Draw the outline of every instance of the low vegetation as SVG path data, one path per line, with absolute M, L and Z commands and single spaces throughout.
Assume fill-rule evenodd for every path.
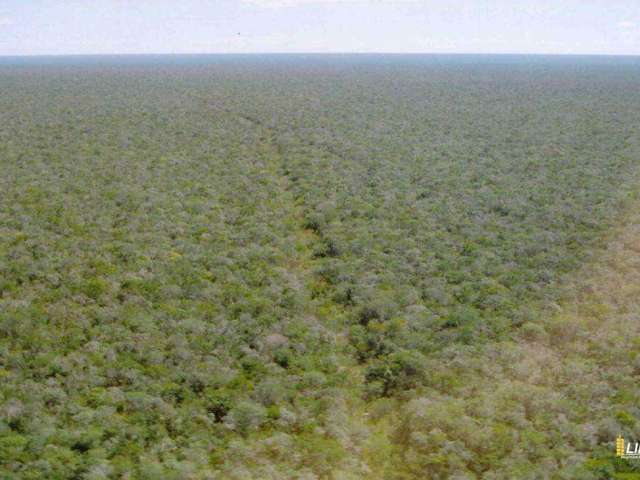
M 0 64 L 0 445 L 0 477 L 30 479 L 361 479 L 640 478 L 634 462 L 613 458 L 616 434 L 639 440 L 637 393 L 639 237 L 636 214 L 640 152 L 640 67 L 634 59 L 501 57 L 234 56 L 12 61 Z

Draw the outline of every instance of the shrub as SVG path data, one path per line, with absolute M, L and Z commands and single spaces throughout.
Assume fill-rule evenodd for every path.
M 402 350 L 391 354 L 373 363 L 366 369 L 365 377 L 367 384 L 379 385 L 375 393 L 384 396 L 388 396 L 398 391 L 413 389 L 417 387 L 427 376 L 425 359 L 420 353 L 411 351 Z
M 267 416 L 267 411 L 263 406 L 251 401 L 246 400 L 241 402 L 233 408 L 225 418 L 225 423 L 233 430 L 246 437 L 250 432 L 258 429 L 264 422 Z

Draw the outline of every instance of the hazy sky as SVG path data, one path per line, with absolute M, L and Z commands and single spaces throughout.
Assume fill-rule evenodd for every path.
M 640 54 L 640 0 L 441 0 L 97 0 L 0 0 L 0 55 L 48 54 L 132 53 L 305 52 L 386 52 L 549 53 Z

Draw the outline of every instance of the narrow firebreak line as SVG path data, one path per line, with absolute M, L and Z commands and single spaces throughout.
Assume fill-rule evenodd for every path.
M 347 319 L 351 315 L 352 306 L 335 303 L 331 288 L 313 288 L 313 285 L 326 285 L 326 281 L 320 273 L 323 259 L 313 253 L 323 247 L 326 241 L 321 230 L 309 227 L 305 211 L 307 205 L 295 195 L 292 186 L 295 182 L 286 162 L 286 153 L 282 144 L 278 142 L 278 130 L 270 127 L 258 118 L 215 104 L 216 109 L 250 123 L 259 133 L 264 145 L 266 167 L 278 182 L 280 186 L 278 194 L 283 197 L 297 228 L 296 236 L 306 247 L 302 258 L 294 259 L 290 262 L 291 272 L 305 286 L 308 297 L 312 299 L 307 306 L 309 314 L 319 319 L 325 315 L 318 310 L 322 309 L 339 312 Z M 369 418 L 367 402 L 364 395 L 365 378 L 364 373 L 366 365 L 359 361 L 349 350 L 348 324 L 343 324 L 338 331 L 334 331 L 336 342 L 335 346 L 343 361 L 339 369 L 347 374 L 348 379 L 344 388 L 349 392 L 345 397 L 349 399 L 344 410 L 344 419 L 352 426 L 351 431 L 369 432 L 368 438 L 360 440 L 360 444 L 354 445 L 354 439 L 349 439 L 344 447 L 360 458 L 360 462 L 368 477 L 374 479 L 381 471 L 375 472 L 368 466 L 371 454 L 367 439 L 376 437 L 379 443 L 381 436 L 387 438 L 388 434 L 384 425 L 374 425 Z M 294 132 L 297 139 L 303 147 L 321 149 L 343 160 L 349 159 L 345 155 L 303 138 Z M 337 472 L 341 471 L 339 466 L 335 466 Z M 382 462 L 378 457 L 374 463 Z

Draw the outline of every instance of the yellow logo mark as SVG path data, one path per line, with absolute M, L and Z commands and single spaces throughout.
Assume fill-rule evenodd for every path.
M 623 437 L 619 435 L 616 440 L 616 455 L 617 457 L 621 457 L 624 455 L 625 441 Z

